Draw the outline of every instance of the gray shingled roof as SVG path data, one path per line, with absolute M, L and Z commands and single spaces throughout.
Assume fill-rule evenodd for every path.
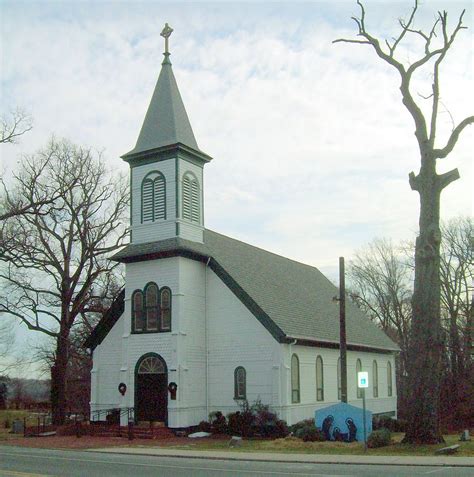
M 242 242 L 205 229 L 203 244 L 177 238 L 142 244 L 131 244 L 115 255 L 114 259 L 124 262 L 142 260 L 177 251 L 193 254 L 205 258 L 212 257 L 239 286 L 287 337 L 339 343 L 339 304 L 332 299 L 338 294 L 338 289 L 316 268 L 283 257 Z M 347 344 L 390 350 L 399 350 L 398 346 L 348 299 L 346 303 Z
M 180 143 L 199 151 L 198 146 L 175 79 L 169 58 L 165 55 L 165 59 L 162 64 L 162 68 L 137 141 L 135 148 L 123 156 L 124 157 L 165 146 Z

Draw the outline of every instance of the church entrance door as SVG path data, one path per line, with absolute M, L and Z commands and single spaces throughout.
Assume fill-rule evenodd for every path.
M 158 354 L 150 353 L 141 357 L 137 364 L 135 375 L 135 413 L 136 421 L 159 421 L 167 423 L 168 385 L 167 367 L 165 361 Z

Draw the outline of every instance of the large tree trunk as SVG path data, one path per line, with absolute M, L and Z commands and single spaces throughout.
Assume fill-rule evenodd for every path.
M 51 396 L 52 418 L 53 425 L 60 425 L 64 424 L 66 415 L 66 380 L 68 356 L 69 345 L 68 344 L 68 334 L 63 329 L 60 335 L 57 339 L 56 354 L 55 361 L 51 369 Z
M 408 414 L 408 427 L 404 442 L 413 443 L 436 443 L 443 442 L 439 427 L 438 417 L 442 347 L 440 313 L 440 243 L 441 239 L 440 226 L 440 196 L 441 190 L 439 178 L 436 172 L 435 160 L 425 156 L 417 181 L 417 189 L 420 195 L 420 233 L 416 240 L 415 255 L 415 273 L 414 292 L 412 300 L 413 314 L 408 364 L 409 405 Z

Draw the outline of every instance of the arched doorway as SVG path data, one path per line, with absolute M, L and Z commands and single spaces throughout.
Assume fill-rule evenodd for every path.
M 154 353 L 148 353 L 140 358 L 135 369 L 135 415 L 136 421 L 159 421 L 167 423 L 168 383 L 167 367 L 165 362 L 162 357 Z

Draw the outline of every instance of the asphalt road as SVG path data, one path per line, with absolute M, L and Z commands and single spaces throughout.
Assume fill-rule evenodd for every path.
M 300 476 L 388 477 L 396 476 L 473 477 L 473 468 L 362 465 L 316 464 L 305 464 L 217 460 L 109 454 L 93 452 L 33 449 L 2 446 L 0 450 L 0 477 L 47 477 L 52 476 L 103 477 L 170 476 L 174 477 L 189 476 L 195 477 L 214 476 L 234 477 L 238 476 L 267 477 Z

